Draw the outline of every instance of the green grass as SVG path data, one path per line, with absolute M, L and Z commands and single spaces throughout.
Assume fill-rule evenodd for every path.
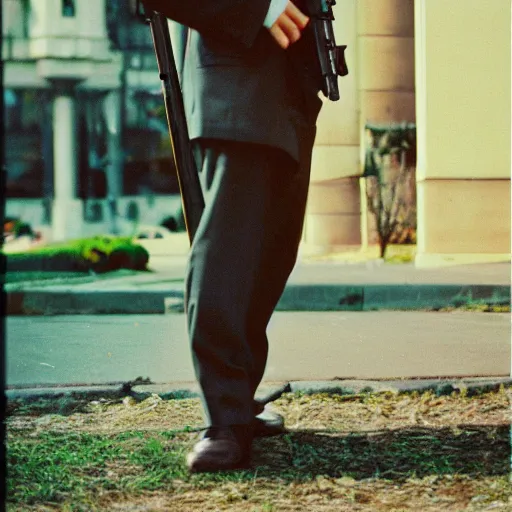
M 154 433 L 148 436 L 141 432 L 134 431 L 111 436 L 104 436 L 86 433 L 62 433 L 48 432 L 39 434 L 36 438 L 28 440 L 22 437 L 13 435 L 9 442 L 8 455 L 8 491 L 9 501 L 30 504 L 44 502 L 58 503 L 71 496 L 84 499 L 91 493 L 99 490 L 138 491 L 160 488 L 171 488 L 174 479 L 186 477 L 186 470 L 183 459 L 183 443 L 172 442 L 176 434 L 170 432 Z
M 109 272 L 102 274 L 93 275 L 85 272 L 68 272 L 62 271 L 58 272 L 46 271 L 20 272 L 7 272 L 2 276 L 5 283 L 9 285 L 33 283 L 37 283 L 38 286 L 49 286 L 61 284 L 83 284 L 99 280 L 138 275 L 140 272 L 128 269 L 121 269 Z
M 484 501 L 512 499 L 512 488 L 507 481 L 510 469 L 510 435 L 508 390 L 494 391 L 471 396 L 465 393 L 437 396 L 431 392 L 402 395 L 364 393 L 359 396 L 284 395 L 276 404 L 291 422 L 298 421 L 303 425 L 282 436 L 258 440 L 255 444 L 252 470 L 191 476 L 186 470 L 185 457 L 197 438 L 199 400 L 146 400 L 135 405 L 113 402 L 89 407 L 88 412 L 66 416 L 40 413 L 38 408 L 10 410 L 8 425 L 8 500 L 11 508 L 49 506 L 65 510 L 109 510 L 108 502 L 99 506 L 100 499 L 127 499 L 130 504 L 156 496 L 194 502 L 192 510 L 209 510 L 208 505 L 254 503 L 254 508 L 236 508 L 231 510 L 280 510 L 280 500 L 289 505 L 305 499 L 322 500 L 318 493 L 319 487 L 324 497 L 349 501 L 372 499 L 370 510 L 382 510 L 374 493 L 389 496 L 403 485 L 418 493 L 437 486 L 433 495 L 457 489 L 467 497 L 484 491 L 489 497 Z M 145 510 L 182 510 L 175 500 L 173 504 Z M 424 511 L 424 502 L 411 509 Z M 305 504 L 292 510 L 309 510 Z
M 8 452 L 9 467 L 8 494 L 11 500 L 20 499 L 29 504 L 39 501 L 55 502 L 61 500 L 64 495 L 73 494 L 79 497 L 84 496 L 92 487 L 103 483 L 103 475 L 106 462 L 116 457 L 122 456 L 122 451 L 113 439 L 103 439 L 85 434 L 71 434 L 57 435 L 48 433 L 41 435 L 30 442 L 13 439 L 10 444 Z
M 76 272 L 72 271 L 68 272 L 60 271 L 31 271 L 21 272 L 11 271 L 0 276 L 0 281 L 7 285 L 7 291 L 15 291 L 19 289 L 23 289 L 26 285 L 49 286 L 63 284 L 83 284 L 95 281 L 97 277 L 87 272 Z
M 375 436 L 367 433 L 336 436 L 334 432 L 288 434 L 278 439 L 260 441 L 266 449 L 257 471 L 246 471 L 213 475 L 188 475 L 185 465 L 185 455 L 195 437 L 185 432 L 156 432 L 130 431 L 115 435 L 44 432 L 31 439 L 16 435 L 10 436 L 8 453 L 8 501 L 28 504 L 41 503 L 60 503 L 70 499 L 85 501 L 93 493 L 110 491 L 138 493 L 146 491 L 172 491 L 176 480 L 187 483 L 198 489 L 216 482 L 246 482 L 258 477 L 287 484 L 314 481 L 317 477 L 362 479 L 377 478 L 403 482 L 410 478 L 420 478 L 430 475 L 453 475 L 506 474 L 508 461 L 498 455 L 507 449 L 509 429 L 500 428 L 484 429 L 474 427 L 456 435 L 448 431 L 432 432 L 426 429 L 412 429 L 395 433 L 383 432 Z

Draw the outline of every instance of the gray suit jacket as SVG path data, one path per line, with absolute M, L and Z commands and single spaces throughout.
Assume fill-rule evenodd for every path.
M 189 130 L 191 139 L 202 137 L 224 139 L 264 144 L 283 149 L 298 161 L 302 151 L 313 143 L 316 119 L 322 102 L 317 95 L 319 88 L 315 78 L 315 62 L 313 37 L 307 30 L 299 42 L 284 51 L 277 45 L 263 25 L 270 0 L 145 0 L 146 6 L 190 28 L 186 40 L 185 50 L 176 49 L 177 61 L 184 59 L 182 70 L 182 86 Z

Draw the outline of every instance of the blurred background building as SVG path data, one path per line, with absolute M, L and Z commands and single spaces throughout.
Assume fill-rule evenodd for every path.
M 374 223 L 367 212 L 363 171 L 366 125 L 416 124 L 417 158 L 412 164 L 416 169 L 412 192 L 417 201 L 417 265 L 432 265 L 465 262 L 510 260 L 510 172 L 511 120 L 510 83 L 511 9 L 509 0 L 342 0 L 334 7 L 337 44 L 346 44 L 350 76 L 340 79 L 341 101 L 324 105 L 319 121 L 303 244 L 309 251 L 319 252 L 366 245 L 374 241 Z M 135 222 L 158 225 L 167 217 L 179 217 L 180 203 L 160 91 L 160 84 L 149 28 L 131 17 L 127 0 L 2 0 L 5 115 L 8 182 L 7 215 L 19 217 L 55 240 L 109 232 L 127 232 Z
M 7 215 L 20 217 L 53 240 L 111 232 L 127 232 L 136 221 L 158 225 L 166 216 L 179 214 L 178 188 L 172 162 L 172 152 L 162 107 L 160 82 L 149 28 L 130 14 L 127 0 L 3 0 L 3 46 L 6 137 Z

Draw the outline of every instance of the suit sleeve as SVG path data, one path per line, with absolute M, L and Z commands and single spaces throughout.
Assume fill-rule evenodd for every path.
M 270 0 L 142 0 L 148 10 L 156 11 L 173 20 L 196 30 L 205 36 L 224 40 L 228 42 L 241 44 L 246 47 L 251 47 L 262 27 L 269 8 Z

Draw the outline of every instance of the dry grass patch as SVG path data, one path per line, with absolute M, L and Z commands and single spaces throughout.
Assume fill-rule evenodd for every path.
M 252 470 L 210 475 L 188 475 L 184 462 L 185 455 L 195 441 L 202 422 L 199 399 L 165 401 L 154 395 L 140 404 L 127 399 L 122 402 L 95 402 L 88 404 L 85 410 L 64 416 L 32 413 L 28 409 L 14 411 L 7 420 L 10 475 L 9 482 L 9 510 L 14 510 L 213 511 L 269 512 L 280 511 L 414 511 L 512 510 L 512 489 L 510 483 L 510 389 L 502 389 L 472 397 L 461 394 L 438 396 L 432 393 L 394 395 L 390 393 L 342 396 L 286 394 L 274 403 L 274 408 L 285 415 L 290 432 L 284 435 L 255 442 Z
M 424 426 L 431 427 L 463 424 L 472 425 L 499 424 L 510 420 L 509 406 L 512 392 L 504 388 L 499 392 L 489 393 L 469 397 L 466 393 L 459 393 L 447 396 L 437 396 L 433 392 L 402 394 L 387 392 L 376 394 L 348 395 L 335 395 L 319 394 L 311 396 L 298 396 L 288 393 L 274 403 L 274 407 L 286 417 L 288 427 L 292 429 L 334 429 L 339 432 L 368 431 L 382 428 L 391 429 L 409 426 Z
M 362 263 L 379 260 L 379 249 L 378 245 L 371 245 L 365 249 L 361 247 L 346 247 L 339 250 L 320 254 L 313 254 L 303 255 L 302 260 L 307 263 L 324 262 Z M 387 263 L 408 263 L 413 262 L 416 254 L 416 245 L 410 244 L 390 244 L 387 248 L 384 261 Z

